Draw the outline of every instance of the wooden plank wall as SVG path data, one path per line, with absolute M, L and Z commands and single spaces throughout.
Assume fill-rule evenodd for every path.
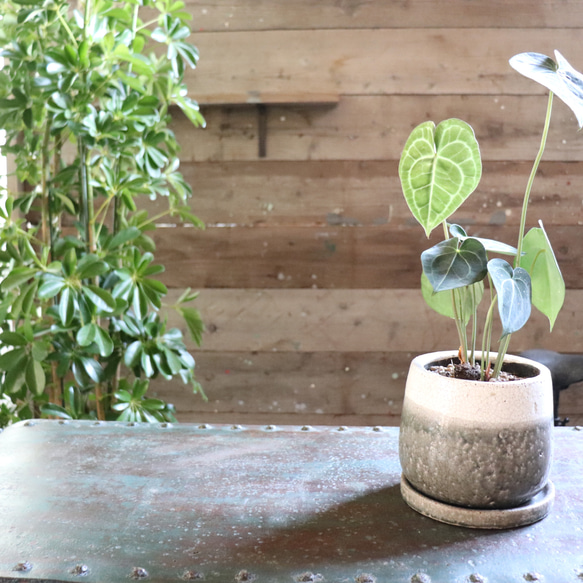
M 539 141 L 547 99 L 543 88 L 512 71 L 507 62 L 512 55 L 528 50 L 552 55 L 558 48 L 576 68 L 583 69 L 582 37 L 583 5 L 579 0 L 413 0 L 406 2 L 378 0 L 187 0 L 202 59 L 188 80 L 192 95 L 199 101 L 208 124 L 206 130 L 193 130 L 178 114 L 173 125 L 182 146 L 182 170 L 194 189 L 192 208 L 208 225 L 203 232 L 167 221 L 157 235 L 159 260 L 167 265 L 166 281 L 175 297 L 185 286 L 202 290 L 197 304 L 207 325 L 202 349 L 192 349 L 209 402 L 193 396 L 180 384 L 156 384 L 156 391 L 176 404 L 181 421 L 274 424 L 398 425 L 408 361 L 418 353 L 455 347 L 454 326 L 427 310 L 418 290 L 420 252 L 430 245 L 404 205 L 397 175 L 399 154 L 412 127 L 423 121 L 459 117 L 474 126 L 484 159 L 484 176 L 479 189 L 455 216 L 473 234 L 515 243 L 522 195 Z M 530 207 L 529 226 L 543 219 L 568 283 L 567 303 L 552 334 L 539 314 L 513 340 L 512 351 L 542 347 L 568 352 L 583 352 L 583 230 L 583 140 L 572 113 L 556 99 L 547 149 Z M 583 390 L 577 387 L 562 396 L 563 415 L 583 416 Z

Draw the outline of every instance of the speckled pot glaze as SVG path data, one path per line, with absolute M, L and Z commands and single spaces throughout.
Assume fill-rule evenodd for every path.
M 418 491 L 432 498 L 450 504 L 472 508 L 511 508 L 524 504 L 545 487 L 548 480 L 552 456 L 553 404 L 551 374 L 545 366 L 527 359 L 508 355 L 504 369 L 529 378 L 503 382 L 482 382 L 448 378 L 427 370 L 433 364 L 446 364 L 456 357 L 452 352 L 437 352 L 419 356 L 412 361 L 407 379 L 400 431 L 399 450 L 402 470 L 410 484 Z

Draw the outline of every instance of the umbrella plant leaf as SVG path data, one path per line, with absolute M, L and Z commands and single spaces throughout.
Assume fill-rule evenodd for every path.
M 412 213 L 422 226 L 428 236 L 435 227 L 452 215 L 475 189 L 479 183 L 482 169 L 479 148 L 472 127 L 459 119 L 450 119 L 442 122 L 436 127 L 433 122 L 425 122 L 416 127 L 408 138 L 402 153 L 399 165 L 399 174 L 405 199 Z
M 81 327 L 77 333 L 76 338 L 77 341 L 80 346 L 89 346 L 95 339 L 97 324 L 90 322 Z
M 434 292 L 449 290 L 472 284 L 482 280 L 487 274 L 487 256 L 483 245 L 474 238 L 468 238 L 462 241 L 457 236 L 441 242 L 422 253 L 421 258 L 423 269 L 432 287 Z
M 556 95 L 573 111 L 577 119 L 579 128 L 583 128 L 583 75 L 572 67 L 559 51 L 555 50 L 556 61 L 545 55 L 539 53 L 529 52 L 518 54 L 511 58 L 509 62 L 514 69 L 523 75 L 539 83 Z
M 549 319 L 551 332 L 565 298 L 565 284 L 559 266 L 544 228 L 540 221 L 541 228 L 532 228 L 523 239 L 523 254 L 519 264 L 530 273 L 532 288 L 532 304 Z
M 502 325 L 502 337 L 520 330 L 529 319 L 531 311 L 531 281 L 528 272 L 520 267 L 513 268 L 509 263 L 504 260 L 496 258 L 488 261 L 488 270 L 497 293 L 499 313 Z

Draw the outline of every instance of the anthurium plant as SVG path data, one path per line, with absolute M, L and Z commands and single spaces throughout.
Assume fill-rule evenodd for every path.
M 125 2 L 86 0 L 75 9 L 64 0 L 4 0 L 0 23 L 0 45 L 5 62 L 0 75 L 0 127 L 7 131 L 2 153 L 10 158 L 17 187 L 0 192 L 0 424 L 41 415 L 78 419 L 89 418 L 134 421 L 175 420 L 173 406 L 147 395 L 150 380 L 159 376 L 168 379 L 178 376 L 195 391 L 201 390 L 194 376 L 194 362 L 178 329 L 168 329 L 160 313 L 168 289 L 158 277 L 165 269 L 155 261 L 155 247 L 151 234 L 161 216 L 151 217 L 140 206 L 140 199 L 162 197 L 168 202 L 166 212 L 198 227 L 204 226 L 187 205 L 191 190 L 179 171 L 179 146 L 169 126 L 171 112 L 180 110 L 195 126 L 205 125 L 196 103 L 187 94 L 184 78 L 185 68 L 197 66 L 198 50 L 187 41 L 190 34 L 183 2 L 170 0 L 129 0 Z M 184 317 L 185 325 L 196 342 L 201 341 L 202 323 L 198 311 L 187 304 L 197 296 L 188 289 L 172 306 Z
M 548 318 L 551 330 L 564 301 L 565 284 L 549 240 L 542 223 L 526 232 L 526 216 L 531 190 L 545 147 L 551 117 L 553 94 L 563 100 L 575 113 L 580 129 L 583 125 L 583 76 L 569 65 L 565 58 L 556 50 L 556 60 L 538 53 L 521 53 L 510 59 L 510 65 L 521 74 L 538 82 L 549 90 L 548 104 L 542 132 L 540 147 L 525 189 L 516 246 L 492 240 L 469 236 L 462 227 L 450 221 L 452 215 L 479 185 L 482 171 L 480 151 L 474 132 L 470 125 L 458 119 L 448 119 L 436 125 L 432 122 L 422 123 L 414 129 L 405 145 L 400 162 L 399 171 L 403 192 L 410 210 L 428 235 L 441 224 L 445 239 L 422 253 L 422 292 L 427 303 L 438 312 L 455 320 L 459 338 L 460 360 L 456 373 L 467 378 L 486 380 L 498 377 L 513 333 L 522 328 L 529 319 L 533 305 Z M 496 306 L 502 329 L 496 359 L 492 366 L 490 355 Z M 478 306 L 485 296 L 488 303 L 480 345 L 478 349 Z

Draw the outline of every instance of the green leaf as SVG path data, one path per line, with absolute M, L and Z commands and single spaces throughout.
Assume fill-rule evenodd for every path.
M 399 166 L 399 174 L 405 199 L 412 213 L 422 226 L 428 236 L 434 228 L 453 214 L 475 189 L 480 181 L 482 168 L 479 147 L 471 127 L 462 121 L 455 118 L 441 122 L 436 128 L 433 122 L 422 123 L 414 129 L 404 147 Z
M 183 317 L 192 338 L 199 347 L 202 342 L 202 335 L 204 331 L 204 325 L 199 311 L 193 308 L 181 306 L 176 309 Z
M 96 383 L 100 382 L 103 370 L 99 362 L 91 358 L 82 356 L 80 359 L 82 365 L 87 375 Z
M 27 343 L 27 339 L 22 335 L 15 332 L 7 331 L 0 334 L 0 344 L 4 345 L 4 346 L 8 345 L 15 346 L 25 346 Z
M 65 287 L 62 292 L 60 301 L 59 306 L 59 316 L 63 325 L 68 326 L 71 322 L 74 316 L 75 312 L 75 292 L 71 288 Z
M 124 356 L 124 362 L 128 368 L 132 369 L 137 366 L 140 361 L 142 349 L 142 341 L 136 340 L 129 345 L 126 349 Z
M 33 268 L 23 267 L 16 267 L 7 275 L 1 283 L 0 286 L 3 291 L 8 291 L 26 282 L 37 273 L 37 270 Z
M 108 249 L 114 249 L 128 242 L 133 240 L 141 235 L 141 231 L 136 227 L 129 227 L 119 231 L 111 240 L 107 246 Z
M 68 278 L 75 272 L 77 265 L 77 257 L 75 249 L 71 248 L 66 253 L 63 259 L 62 266 L 63 271 Z
M 38 291 L 38 295 L 39 299 L 49 299 L 57 295 L 62 290 L 65 285 L 65 281 L 62 277 L 51 275 L 46 275 L 43 282 L 40 287 Z
M 520 262 L 520 266 L 527 270 L 531 277 L 532 291 L 532 304 L 549 319 L 551 331 L 564 302 L 565 296 L 565 283 L 549 240 L 541 222 L 541 228 L 532 228 L 523 239 L 523 255 Z
M 7 371 L 18 369 L 22 369 L 23 362 L 26 356 L 26 348 L 20 347 L 15 349 L 8 351 L 0 355 L 0 370 Z
M 107 272 L 109 268 L 107 263 L 103 261 L 93 254 L 89 254 L 82 257 L 79 261 L 77 267 L 77 276 L 81 279 L 87 279 L 99 276 Z
M 56 417 L 64 419 L 72 419 L 72 417 L 63 407 L 56 405 L 52 403 L 48 403 L 50 404 L 42 405 L 40 408 L 41 413 L 48 416 Z
M 116 307 L 116 302 L 112 295 L 107 291 L 95 285 L 91 284 L 83 286 L 82 291 L 83 295 L 100 311 L 108 313 L 115 311 Z
M 443 291 L 435 293 L 426 275 L 422 272 L 421 279 L 421 289 L 423 297 L 428 306 L 439 314 L 450 318 L 455 319 L 455 314 L 453 306 L 452 290 Z M 481 281 L 466 287 L 457 289 L 461 296 L 464 319 L 464 324 L 467 325 L 474 310 L 474 299 L 476 307 L 481 301 L 484 291 L 484 283 Z
M 98 326 L 94 323 L 90 322 L 81 327 L 78 331 L 76 337 L 77 342 L 81 346 L 88 346 L 94 341 L 96 334 L 96 330 Z
M 421 254 L 421 260 L 424 271 L 435 292 L 453 289 L 472 284 L 482 280 L 487 275 L 487 257 L 486 252 L 482 244 L 474 238 L 468 238 L 460 242 L 460 238 L 454 237 L 439 243 Z
M 114 349 L 114 344 L 111 338 L 107 332 L 102 328 L 96 325 L 96 330 L 95 341 L 98 347 L 100 355 L 105 358 L 111 355 Z
M 495 240 L 476 237 L 471 237 L 480 242 L 484 247 L 487 252 L 507 255 L 516 256 L 517 252 L 516 248 L 501 242 Z M 465 230 L 459 225 L 455 224 L 448 225 L 450 232 L 453 237 L 457 237 L 462 240 L 465 240 L 468 236 Z
M 31 392 L 37 395 L 41 395 L 44 390 L 46 382 L 44 371 L 41 364 L 32 358 L 29 358 L 25 371 L 25 382 Z
M 541 84 L 560 98 L 573 112 L 577 119 L 579 128 L 583 128 L 583 75 L 572 67 L 559 51 L 555 50 L 556 62 L 548 56 L 538 53 L 529 52 L 516 55 L 510 59 L 509 63 L 514 69 L 523 75 Z
M 496 258 L 488 261 L 488 271 L 498 295 L 498 308 L 503 330 L 502 337 L 520 330 L 529 319 L 531 311 L 531 284 L 530 277 L 527 271 L 520 267 L 513 269 L 509 263 L 501 259 Z

